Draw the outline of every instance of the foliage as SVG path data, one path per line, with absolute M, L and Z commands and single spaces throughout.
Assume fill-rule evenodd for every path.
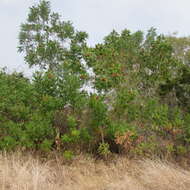
M 54 135 L 53 129 L 51 127 L 51 122 L 49 118 L 45 118 L 45 114 L 39 112 L 39 101 L 37 97 L 37 93 L 35 90 L 34 86 L 30 83 L 28 79 L 24 78 L 21 74 L 14 73 L 10 75 L 2 71 L 0 74 L 0 95 L 1 99 L 0 112 L 0 116 L 1 120 L 0 129 L 1 133 L 0 138 L 1 149 L 8 149 L 17 147 L 32 148 L 30 149 L 36 148 L 46 139 L 51 139 Z
M 143 156 L 187 156 L 190 152 L 190 115 L 189 111 L 190 105 L 190 90 L 189 83 L 190 73 L 187 54 L 188 38 L 175 38 L 157 34 L 155 29 L 151 28 L 146 35 L 141 31 L 133 32 L 126 29 L 120 33 L 113 31 L 105 37 L 103 43 L 97 44 L 93 47 L 88 47 L 85 41 L 87 36 L 85 32 L 77 32 L 70 22 L 61 21 L 58 13 L 52 13 L 49 2 L 42 0 L 39 4 L 30 8 L 27 22 L 21 25 L 19 51 L 25 52 L 25 62 L 31 66 L 38 65 L 41 69 L 35 72 L 31 80 L 24 77 L 22 73 L 15 73 L 9 74 L 3 69 L 0 74 L 0 149 L 13 150 L 17 149 L 47 152 L 54 150 L 61 151 L 67 160 L 71 160 L 76 153 L 83 151 L 94 153 L 107 158 L 112 152 L 134 156 L 138 155 Z M 94 88 L 94 93 L 86 93 L 85 88 Z M 94 72 L 91 76 L 89 69 Z
M 81 63 L 81 59 L 82 47 L 85 46 L 85 42 L 87 35 L 85 32 L 77 31 L 76 32 L 70 21 L 61 21 L 60 15 L 51 11 L 50 6 L 50 2 L 42 0 L 39 4 L 30 8 L 27 20 L 27 22 L 21 25 L 21 30 L 19 36 L 19 51 L 25 53 L 25 60 L 29 66 L 37 65 L 43 68 L 52 70 L 56 70 L 59 65 L 63 64 L 70 68 L 77 73 L 84 72 L 84 68 Z
M 65 159 L 69 161 L 73 159 L 74 156 L 72 151 L 64 151 L 63 156 Z
M 101 156 L 108 157 L 109 153 L 110 155 L 109 144 L 107 143 L 100 143 L 98 148 L 98 152 Z

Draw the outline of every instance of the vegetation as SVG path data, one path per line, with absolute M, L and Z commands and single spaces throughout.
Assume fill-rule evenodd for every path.
M 92 153 L 106 159 L 113 153 L 125 154 L 131 156 L 187 157 L 190 153 L 190 78 L 189 55 L 189 38 L 178 38 L 174 36 L 158 35 L 153 27 L 145 35 L 142 31 L 132 32 L 125 29 L 120 33 L 113 31 L 105 37 L 103 43 L 90 47 L 86 44 L 87 33 L 75 30 L 71 22 L 61 21 L 61 16 L 51 11 L 49 1 L 42 0 L 39 4 L 30 8 L 27 21 L 21 25 L 19 37 L 19 51 L 25 53 L 25 62 L 30 66 L 39 66 L 39 70 L 35 72 L 31 80 L 24 77 L 22 73 L 15 73 L 9 74 L 3 69 L 0 74 L 0 150 L 12 150 L 16 149 L 38 151 L 45 153 L 54 150 L 61 152 L 66 159 L 73 159 L 74 155 L 80 152 Z M 85 89 L 93 88 L 95 93 L 88 93 Z
M 1 169 L 0 182 L 0 188 L 3 190 L 26 190 L 30 189 L 35 190 L 86 190 L 90 189 L 93 190 L 127 190 L 179 190 L 189 190 L 190 184 L 190 172 L 173 164 L 158 160 L 151 160 L 147 159 L 139 161 L 129 160 L 120 156 L 116 158 L 114 163 L 110 161 L 106 163 L 86 156 L 77 156 L 71 165 L 65 164 L 67 165 L 62 164 L 62 158 L 52 158 L 47 161 L 49 162 L 43 162 L 38 158 L 34 158 L 31 154 L 27 154 L 24 156 L 17 153 L 12 154 L 0 154 L 0 165 Z

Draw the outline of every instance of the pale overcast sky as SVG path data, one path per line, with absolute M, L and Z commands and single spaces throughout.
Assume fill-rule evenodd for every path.
M 140 30 L 146 31 L 151 27 L 157 28 L 159 32 L 167 34 L 178 31 L 179 35 L 190 35 L 190 0 L 50 0 L 53 12 L 59 12 L 64 20 L 71 20 L 73 23 L 76 29 L 86 31 L 89 35 L 88 43 L 92 45 L 102 41 L 103 37 L 114 29 L 120 31 L 126 28 L 133 31 Z M 17 52 L 18 39 L 19 27 L 22 22 L 25 22 L 28 12 L 28 8 L 39 1 L 37 0 L 0 0 L 0 22 L 1 26 L 0 31 L 0 67 L 8 66 L 9 70 L 24 71 L 28 74 L 30 73 L 24 63 L 23 55 L 19 55 Z

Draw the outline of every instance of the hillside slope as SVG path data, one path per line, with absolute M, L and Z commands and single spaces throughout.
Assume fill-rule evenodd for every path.
M 31 156 L 22 156 L 18 154 L 7 155 L 2 153 L 0 156 L 0 189 L 3 190 L 61 190 L 126 190 L 186 190 L 190 189 L 190 171 L 185 170 L 173 164 L 167 162 L 155 160 L 129 161 L 128 159 L 120 157 L 112 162 L 108 163 L 101 161 L 96 161 L 91 158 L 80 156 L 75 159 L 71 164 L 64 164 L 60 158 L 42 162 L 38 159 Z

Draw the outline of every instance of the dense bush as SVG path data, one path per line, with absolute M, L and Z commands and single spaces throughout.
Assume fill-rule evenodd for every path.
M 125 153 L 129 155 L 147 155 L 145 156 L 156 155 L 160 156 L 167 155 L 187 155 L 189 151 L 190 135 L 189 118 L 189 113 L 181 110 L 179 106 L 171 109 L 170 105 L 161 103 L 158 97 L 143 97 L 141 93 L 134 89 L 122 88 L 113 93 L 100 95 L 95 94 L 89 95 L 83 91 L 78 90 L 73 93 L 74 87 L 73 83 L 65 85 L 61 87 L 57 85 L 55 78 L 52 73 L 37 73 L 34 77 L 32 82 L 18 73 L 7 74 L 5 71 L 1 71 L 0 78 L 0 96 L 1 100 L 0 107 L 0 131 L 0 149 L 12 150 L 16 148 L 31 150 L 40 150 L 46 152 L 55 149 L 59 151 L 84 151 L 98 153 L 101 155 L 108 156 L 110 152 Z M 71 95 L 66 98 L 64 97 L 69 93 L 69 89 Z
M 157 35 L 155 29 L 150 29 L 146 36 L 140 31 L 133 33 L 128 30 L 123 30 L 120 34 L 114 31 L 104 38 L 104 42 L 93 47 L 88 47 L 85 42 L 87 33 L 75 31 L 71 23 L 61 21 L 59 14 L 51 13 L 49 1 L 41 1 L 39 5 L 33 6 L 30 10 L 27 22 L 21 26 L 19 50 L 25 53 L 25 62 L 31 66 L 36 65 L 41 67 L 30 80 L 24 77 L 22 73 L 15 73 L 9 74 L 3 69 L 0 73 L 0 149 L 12 150 L 17 149 L 47 152 L 53 150 L 61 151 L 66 158 L 72 158 L 74 154 L 81 151 L 91 152 L 107 158 L 111 152 L 126 154 L 130 156 L 138 155 L 143 156 L 150 156 L 154 155 L 161 156 L 187 156 L 190 152 L 189 146 L 190 140 L 189 86 L 189 65 L 182 62 L 182 55 L 176 56 L 176 47 L 171 43 L 171 39 L 162 35 Z M 83 89 L 93 88 L 95 93 L 88 93 Z M 91 68 L 92 74 L 88 73 Z

